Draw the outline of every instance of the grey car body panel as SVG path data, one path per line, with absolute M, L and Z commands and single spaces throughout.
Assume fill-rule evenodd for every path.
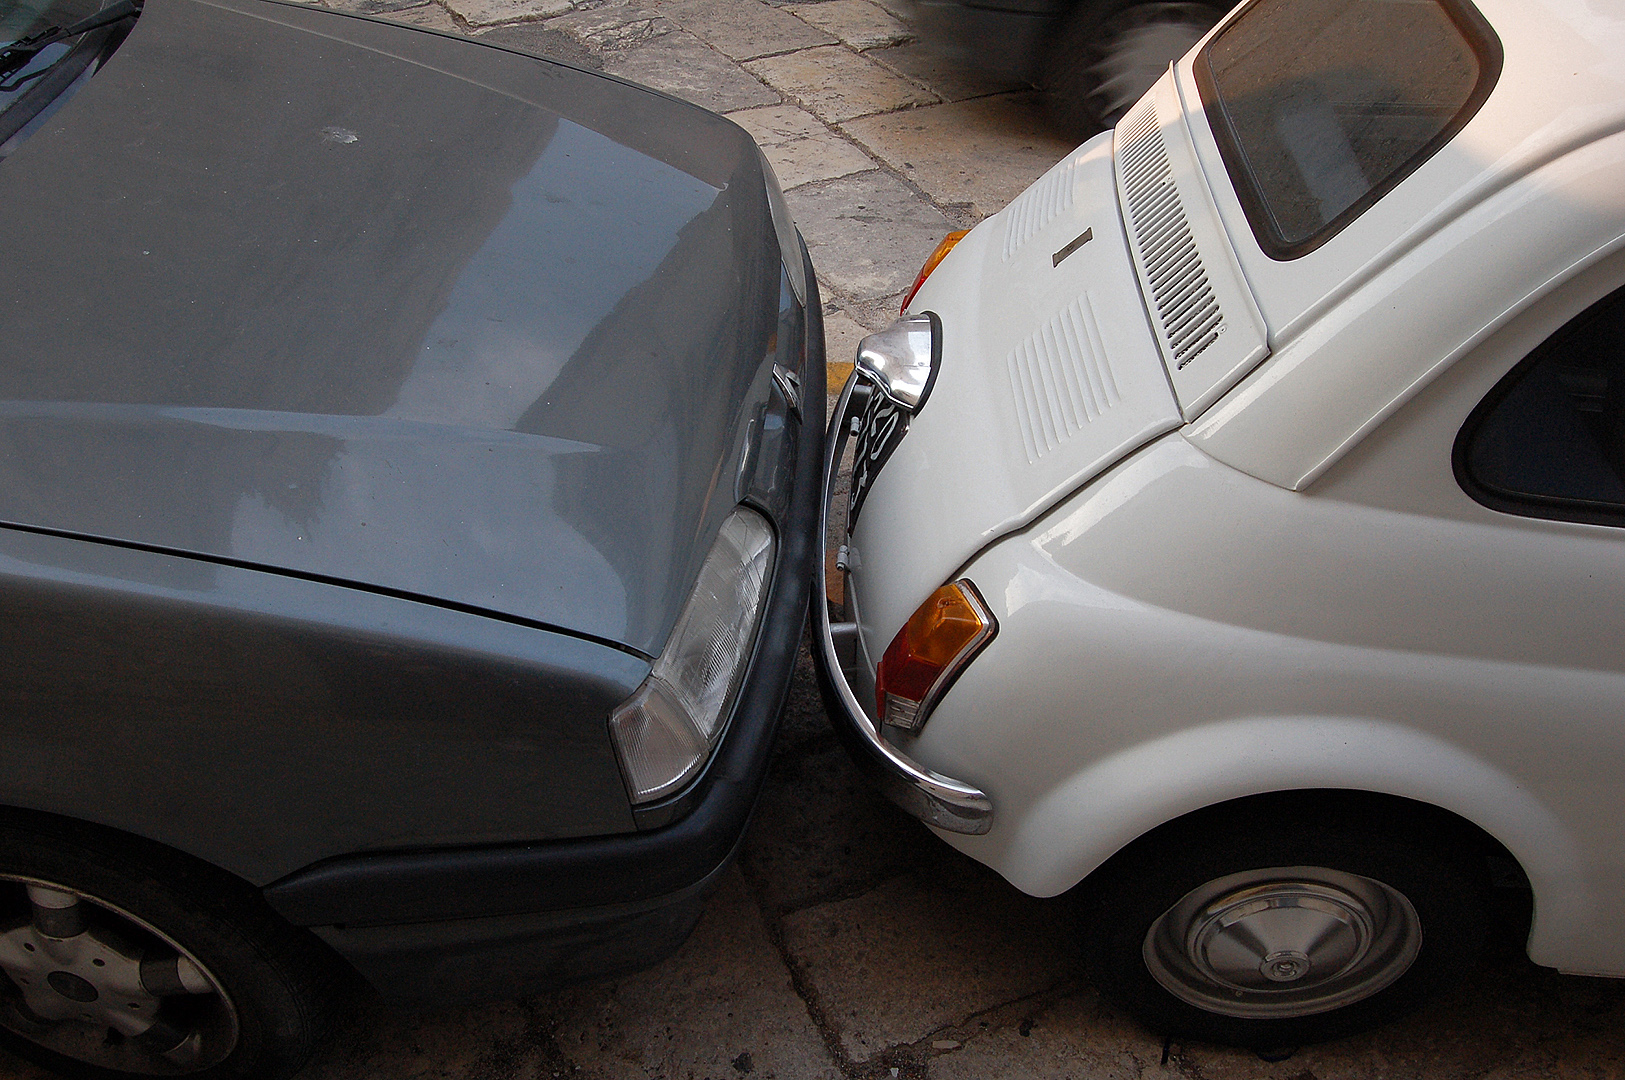
M 156 839 L 261 884 L 325 857 L 366 849 L 497 843 L 629 832 L 634 824 L 602 718 L 640 682 L 650 665 L 626 652 L 573 636 L 428 604 L 255 570 L 70 538 L 0 528 L 0 804 L 63 814 Z
M 757 151 L 737 126 L 662 95 L 551 62 L 394 26 L 263 0 L 150 0 L 130 39 L 74 100 L 0 166 L 0 296 L 0 521 L 310 575 L 550 625 L 651 656 L 660 650 L 749 463 L 752 420 L 768 407 L 779 309 L 779 257 Z

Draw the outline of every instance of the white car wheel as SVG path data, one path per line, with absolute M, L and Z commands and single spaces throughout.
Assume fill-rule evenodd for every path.
M 1409 822 L 1318 818 L 1312 809 L 1286 814 L 1212 812 L 1158 831 L 1107 864 L 1082 886 L 1084 959 L 1100 992 L 1160 1032 L 1259 1048 L 1289 1047 L 1336 1037 L 1382 1023 L 1456 980 L 1477 962 L 1486 925 L 1487 865 L 1472 844 L 1447 827 L 1433 836 L 1434 817 Z

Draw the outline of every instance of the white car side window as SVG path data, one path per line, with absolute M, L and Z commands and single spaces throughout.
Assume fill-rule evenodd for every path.
M 1472 413 L 1455 444 L 1454 462 L 1457 478 L 1470 496 L 1493 509 L 1520 515 L 1612 525 L 1625 525 L 1625 288 L 1600 300 L 1563 327 L 1510 372 Z

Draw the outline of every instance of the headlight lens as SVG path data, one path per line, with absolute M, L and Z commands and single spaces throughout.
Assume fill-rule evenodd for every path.
M 638 691 L 611 714 L 611 732 L 634 805 L 650 802 L 677 791 L 700 770 L 720 736 L 750 653 L 770 577 L 774 551 L 773 529 L 759 513 L 741 505 L 726 520 L 666 646 Z

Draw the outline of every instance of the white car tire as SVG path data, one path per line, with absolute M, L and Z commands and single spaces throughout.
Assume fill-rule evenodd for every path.
M 1232 811 L 1215 810 L 1163 828 L 1111 861 L 1081 887 L 1084 963 L 1100 993 L 1160 1033 L 1262 1049 L 1288 1048 L 1351 1034 L 1401 1015 L 1472 969 L 1481 953 L 1487 919 L 1488 874 L 1473 842 L 1430 815 L 1379 814 L 1366 818 L 1335 812 L 1323 816 L 1295 801 L 1266 801 Z

